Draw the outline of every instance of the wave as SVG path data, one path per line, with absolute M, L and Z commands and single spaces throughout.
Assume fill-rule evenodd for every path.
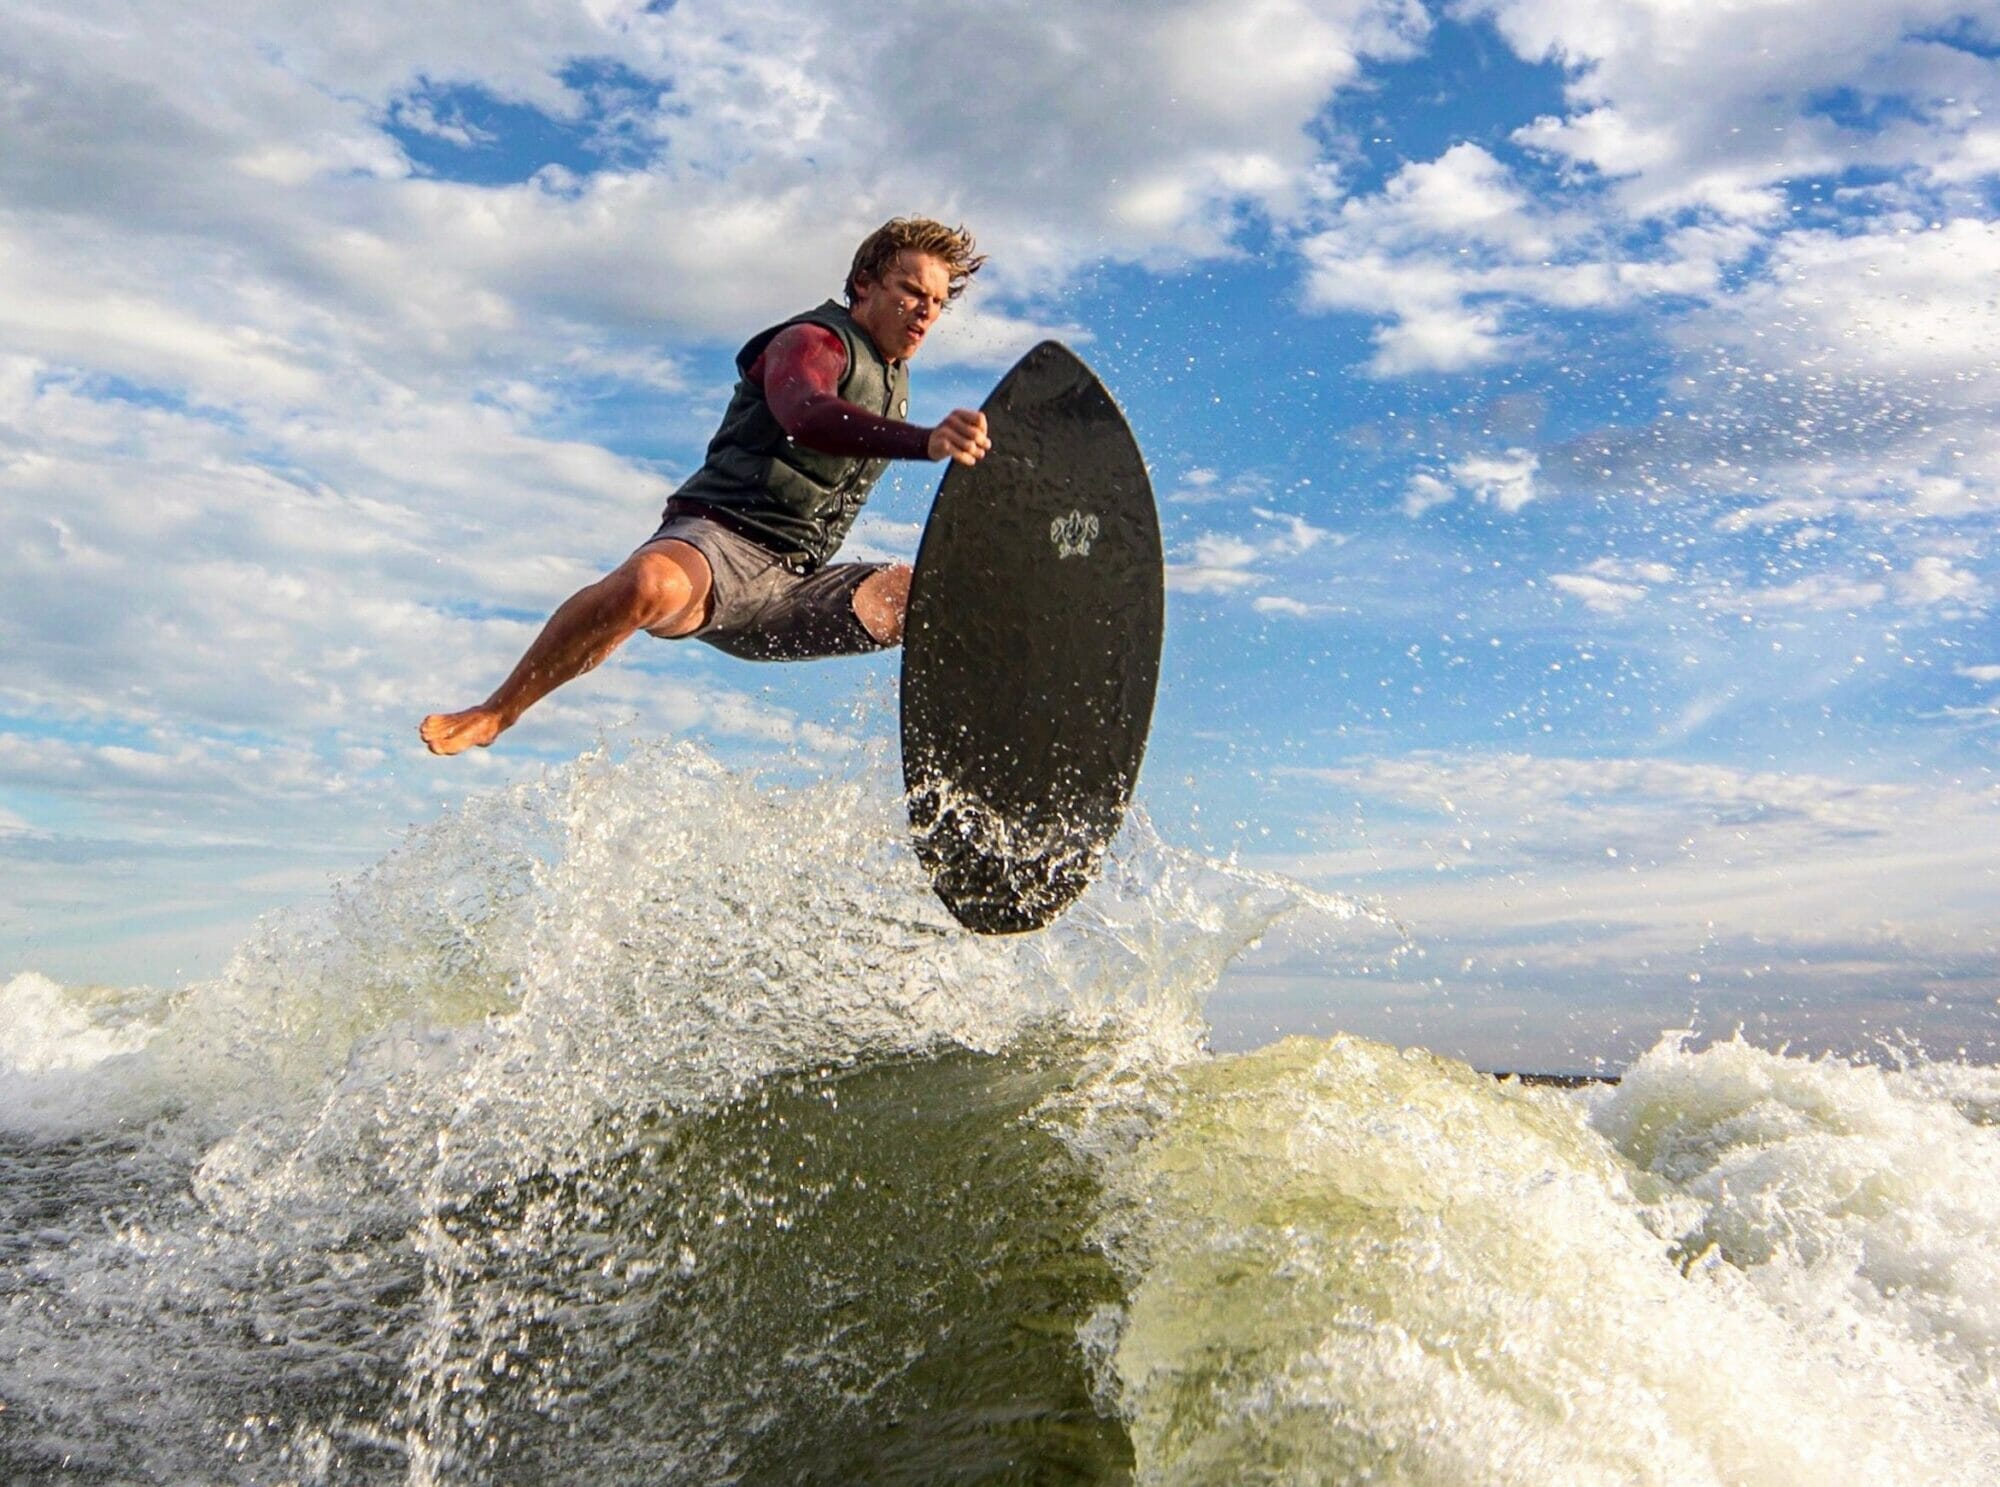
M 1645 1055 L 1614 1091 L 1565 1092 L 1497 1082 L 1444 1059 L 1340 1037 L 1181 1066 L 1172 1114 L 1119 1164 L 1112 1242 L 1132 1288 L 1108 1358 L 1146 1480 L 1506 1483 L 1992 1482 L 2000 1461 L 1992 1308 L 2000 1243 L 1993 1071 L 1932 1064 L 1901 1073 L 1773 1055 L 1736 1042 L 1692 1053 L 1670 1039 Z
M 1170 848 L 1135 819 L 1090 895 L 1051 933 L 996 941 L 957 930 L 909 858 L 899 798 L 879 756 L 833 778 L 730 771 L 693 748 L 666 745 L 585 760 L 446 816 L 314 910 L 267 924 L 214 981 L 161 994 L 72 987 L 18 975 L 0 993 L 0 1467 L 7 1480 L 395 1482 L 1774 1482 L 1992 1481 L 2000 1464 L 1993 1307 L 2000 1294 L 1993 1071 L 1920 1061 L 1892 1071 L 1667 1039 L 1611 1090 L 1528 1089 L 1419 1052 L 1341 1037 L 1214 1057 L 1203 1046 L 1202 1001 L 1224 967 L 1285 913 L 1360 910 Z

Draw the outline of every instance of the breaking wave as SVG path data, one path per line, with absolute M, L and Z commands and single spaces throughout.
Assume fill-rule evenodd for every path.
M 833 779 L 732 771 L 690 746 L 603 753 L 457 810 L 311 911 L 266 925 L 215 980 L 161 994 L 63 985 L 22 973 L 0 991 L 0 1474 L 19 1482 L 1304 1482 L 1971 1483 L 2000 1476 L 2000 1193 L 1994 1071 L 1935 1062 L 1888 1070 L 1665 1040 L 1611 1090 L 1528 1089 L 1431 1056 L 1342 1036 L 1218 1058 L 1205 1049 L 1202 1001 L 1220 973 L 1283 914 L 1360 911 L 1166 846 L 1135 818 L 1081 904 L 1049 933 L 1000 940 L 964 934 L 935 902 L 909 852 L 901 800 L 879 758 Z

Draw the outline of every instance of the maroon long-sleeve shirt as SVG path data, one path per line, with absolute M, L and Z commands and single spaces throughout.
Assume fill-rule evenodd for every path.
M 930 429 L 880 415 L 839 397 L 838 388 L 846 369 L 846 352 L 840 337 L 822 325 L 793 324 L 773 339 L 747 370 L 747 378 L 761 387 L 773 416 L 790 437 L 816 451 L 842 457 L 927 460 Z

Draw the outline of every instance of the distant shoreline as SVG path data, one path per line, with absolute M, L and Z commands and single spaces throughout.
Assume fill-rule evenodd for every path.
M 1617 1085 L 1623 1076 L 1616 1074 L 1581 1073 L 1544 1073 L 1501 1071 L 1490 1071 L 1496 1080 L 1516 1080 L 1525 1085 L 1575 1089 L 1597 1084 Z

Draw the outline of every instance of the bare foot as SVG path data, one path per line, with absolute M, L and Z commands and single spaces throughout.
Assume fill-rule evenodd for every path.
M 472 747 L 487 747 L 505 728 L 498 712 L 484 705 L 455 713 L 428 715 L 420 725 L 420 735 L 431 753 L 442 756 L 454 755 Z

